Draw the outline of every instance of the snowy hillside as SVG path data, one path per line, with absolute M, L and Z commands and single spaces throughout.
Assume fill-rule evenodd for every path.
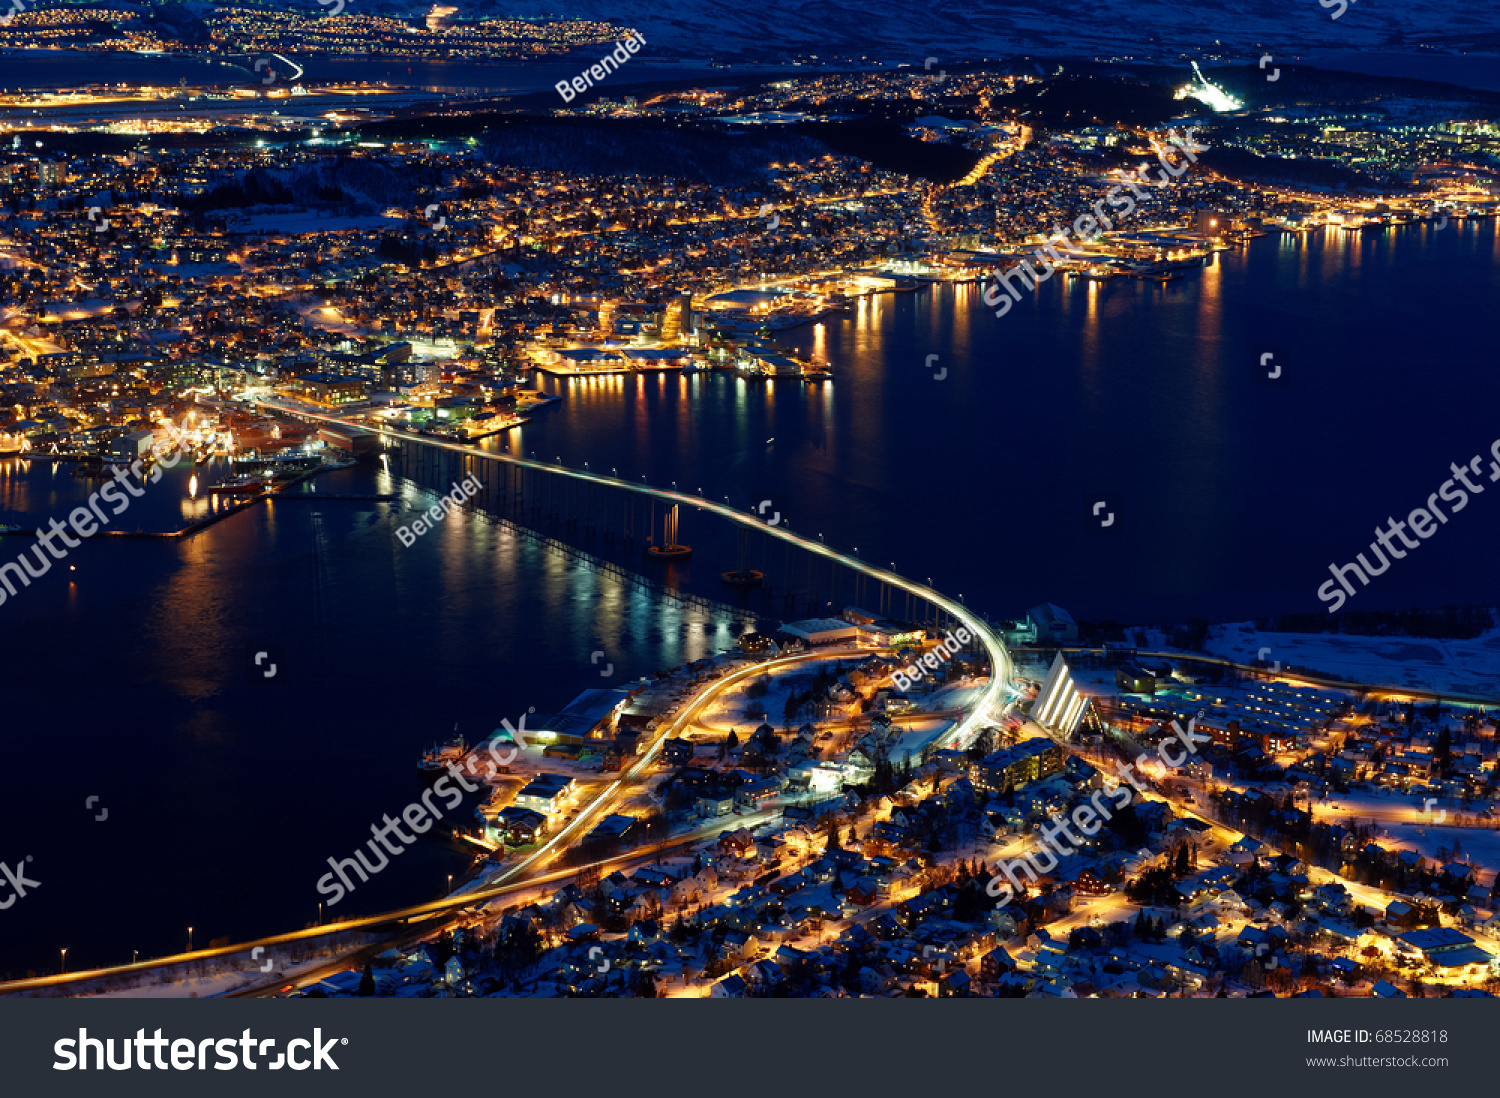
M 1242 57 L 1264 49 L 1289 52 L 1326 49 L 1500 47 L 1500 7 L 1463 0 L 1404 0 L 1399 5 L 1355 0 L 1344 10 L 1312 0 L 1102 0 L 1090 4 L 1000 0 L 857 0 L 575 0 L 445 0 L 458 8 L 458 19 L 498 16 L 537 18 L 545 16 L 618 21 L 641 30 L 648 43 L 678 51 L 700 51 L 704 56 L 734 53 L 762 56 L 823 50 L 889 60 L 909 57 L 919 66 L 927 56 L 956 60 L 1029 52 L 1103 56 L 1146 55 L 1157 58 L 1214 49 Z M 425 13 L 431 5 L 407 0 L 349 0 L 363 12 L 413 16 Z

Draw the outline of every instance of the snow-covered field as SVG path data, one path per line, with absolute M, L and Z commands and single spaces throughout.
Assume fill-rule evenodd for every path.
M 746 679 L 741 683 L 720 693 L 698 713 L 695 723 L 716 734 L 725 736 L 733 729 L 743 743 L 762 723 L 769 723 L 779 731 L 785 724 L 785 707 L 792 690 L 809 690 L 817 673 L 817 666 L 802 665 L 794 668 L 767 672 L 767 693 L 758 699 L 750 697 L 747 690 L 757 677 Z M 752 716 L 747 712 L 758 704 L 764 709 L 764 716 Z M 805 714 L 792 725 L 795 729 L 810 718 Z M 852 667 L 855 660 L 845 656 L 846 667 Z M 856 711 L 852 704 L 846 707 L 849 716 Z
M 1438 851 L 1443 848 L 1451 850 L 1457 845 L 1458 851 L 1456 860 L 1470 863 L 1478 870 L 1481 883 L 1489 885 L 1492 874 L 1500 869 L 1500 834 L 1497 830 L 1401 824 L 1380 824 L 1386 833 L 1379 840 L 1383 847 L 1415 850 L 1430 862 L 1444 865 L 1447 859 L 1439 858 Z
M 1260 632 L 1251 623 L 1235 623 L 1211 627 L 1206 643 L 1209 654 L 1248 663 L 1260 658 L 1329 673 L 1362 683 L 1500 697 L 1500 627 L 1477 638 L 1464 641 L 1401 637 L 1378 637 L 1329 634 L 1300 634 Z
M 1485 871 L 1479 875 L 1487 885 L 1493 872 L 1500 871 L 1500 830 L 1439 825 L 1436 821 L 1439 812 L 1456 813 L 1461 810 L 1453 799 L 1445 798 L 1426 805 L 1421 795 L 1357 791 L 1346 793 L 1331 793 L 1325 801 L 1314 801 L 1314 815 L 1325 822 L 1333 815 L 1325 807 L 1330 802 L 1338 805 L 1337 817 L 1341 822 L 1353 818 L 1365 823 L 1372 822 L 1382 832 L 1377 840 L 1383 847 L 1415 850 L 1430 861 L 1442 863 L 1438 851 L 1443 848 L 1452 849 L 1456 843 L 1460 849 L 1460 858 Z M 1406 822 L 1391 819 L 1391 812 L 1409 813 L 1413 810 L 1427 812 L 1435 822 L 1420 821 Z
M 268 959 L 273 965 L 273 971 L 287 978 L 288 982 L 299 973 L 326 965 L 329 958 L 314 958 L 296 964 L 286 965 L 277 964 L 273 950 L 255 961 L 246 956 L 244 971 L 238 972 L 223 972 L 205 976 L 144 983 L 125 989 L 88 994 L 88 998 L 206 998 L 219 996 L 246 986 L 257 985 L 266 981 L 270 976 L 260 968 Z

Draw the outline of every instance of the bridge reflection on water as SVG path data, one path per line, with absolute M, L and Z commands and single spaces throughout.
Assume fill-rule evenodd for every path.
M 797 534 L 774 513 L 764 517 L 693 495 L 489 452 L 447 448 L 441 441 L 388 437 L 391 471 L 438 493 L 471 476 L 482 486 L 468 504 L 554 547 L 633 582 L 644 581 L 668 597 L 772 617 L 796 618 L 833 613 L 853 604 L 886 616 L 944 630 L 956 627 L 959 619 L 937 600 L 921 596 L 914 586 L 890 582 L 853 559 Z M 677 540 L 693 548 L 691 558 L 671 560 L 651 557 L 646 549 L 666 544 L 665 526 L 674 507 L 679 515 Z M 755 581 L 734 583 L 724 575 L 760 573 Z
M 942 633 L 966 627 L 990 659 L 991 676 L 955 727 L 941 732 L 945 745 L 968 747 L 1003 711 L 1012 672 L 1009 654 L 990 628 L 972 611 L 926 586 L 838 551 L 754 514 L 696 496 L 435 439 L 411 438 L 381 432 L 391 470 L 422 487 L 441 492 L 472 475 L 482 487 L 469 504 L 518 533 L 666 597 L 759 618 L 794 618 L 841 609 L 848 604 L 923 624 Z M 428 918 L 453 918 L 480 903 L 555 875 L 447 897 L 439 901 L 260 939 L 110 968 L 32 978 L 0 985 L 2 993 L 64 994 L 98 980 L 137 981 L 153 973 L 187 974 L 214 960 L 273 945 L 309 956 L 343 951 L 363 940 L 360 935 L 410 934 Z M 674 505 L 682 516 L 682 539 L 693 544 L 693 558 L 686 561 L 659 561 L 646 556 L 647 538 Z M 719 574 L 749 569 L 765 574 L 757 588 L 726 586 Z M 276 410 L 302 419 L 356 427 L 361 425 L 277 404 Z
M 1001 710 L 1013 668 L 1004 645 L 981 617 L 956 600 L 889 570 L 795 532 L 774 513 L 770 518 L 701 496 L 645 484 L 440 439 L 377 430 L 393 472 L 434 491 L 445 491 L 471 476 L 482 486 L 468 504 L 635 584 L 646 584 L 666 597 L 763 617 L 797 618 L 832 614 L 852 605 L 895 619 L 921 624 L 941 635 L 965 626 L 988 655 L 993 672 L 973 711 L 955 729 L 954 742 L 967 743 Z M 658 560 L 646 553 L 673 507 L 680 513 L 679 539 L 694 548 L 691 559 Z M 276 401 L 264 406 L 302 420 L 369 432 L 369 426 Z M 726 584 L 723 574 L 761 572 L 762 580 L 753 587 Z

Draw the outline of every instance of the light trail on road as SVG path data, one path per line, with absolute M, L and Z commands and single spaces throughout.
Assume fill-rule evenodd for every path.
M 362 431 L 372 431 L 388 441 L 393 438 L 442 449 L 474 458 L 503 463 L 626 491 L 712 513 L 748 529 L 756 529 L 926 601 L 962 624 L 984 647 L 990 659 L 990 680 L 965 718 L 950 733 L 954 743 L 966 747 L 989 724 L 999 721 L 1013 668 L 1007 649 L 980 617 L 961 604 L 927 587 L 779 527 L 767 525 L 761 517 L 679 491 L 661 489 L 526 458 L 476 449 L 443 440 L 399 435 L 384 429 L 265 398 L 256 398 L 255 404 L 286 414 Z M 659 751 L 667 737 L 664 733 L 646 754 L 550 842 L 485 887 L 405 909 L 268 937 L 255 941 L 128 965 L 0 984 L 0 994 L 43 988 L 248 952 L 256 946 L 270 946 L 460 910 L 522 888 L 535 886 L 539 879 L 509 884 L 504 882 L 556 849 L 557 842 L 572 834 L 630 780 L 634 780 Z M 766 664 L 759 664 L 715 682 L 697 699 L 686 706 L 670 728 L 679 728 L 717 690 L 752 673 L 761 673 Z M 790 657 L 788 662 L 820 658 L 825 651 Z M 555 879 L 576 874 L 575 868 L 559 872 Z
M 581 809 L 577 817 L 549 841 L 526 858 L 494 878 L 494 883 L 499 884 L 551 854 L 558 844 L 575 832 L 586 820 L 597 815 L 628 782 L 634 782 L 659 753 L 663 744 L 681 731 L 711 698 L 723 689 L 764 673 L 768 670 L 835 655 L 826 649 L 817 653 L 752 664 L 707 685 L 706 689 L 683 707 L 682 711 L 656 738 L 649 750 L 620 778 L 615 780 L 586 807 Z
M 385 440 L 395 439 L 447 450 L 474 458 L 504 463 L 608 487 L 621 489 L 666 502 L 688 506 L 719 516 L 744 527 L 761 531 L 933 604 L 961 623 L 984 647 L 992 663 L 990 680 L 968 715 L 952 733 L 959 743 L 976 736 L 986 723 L 998 720 L 1003 708 L 1002 701 L 1012 673 L 1011 659 L 1004 645 L 977 614 L 933 589 L 867 563 L 851 555 L 840 553 L 819 542 L 797 535 L 782 526 L 770 526 L 759 516 L 680 491 L 661 489 L 541 461 L 477 449 L 444 440 L 396 434 L 381 428 L 304 409 L 281 401 L 258 399 L 257 404 L 288 414 L 364 431 L 375 431 Z

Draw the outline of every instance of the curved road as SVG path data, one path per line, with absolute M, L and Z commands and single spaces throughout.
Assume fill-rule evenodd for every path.
M 531 854 L 487 879 L 479 879 L 443 899 L 396 910 L 316 926 L 223 947 L 211 948 L 104 969 L 86 970 L 0 983 L 0 995 L 91 981 L 103 977 L 124 975 L 245 953 L 262 946 L 268 953 L 273 947 L 349 931 L 444 916 L 447 922 L 428 925 L 423 933 L 431 933 L 464 917 L 465 909 L 539 884 L 575 876 L 582 867 L 574 866 L 519 881 L 510 881 L 520 872 L 534 868 L 566 846 L 565 839 L 582 834 L 586 824 L 601 813 L 653 761 L 665 740 L 678 733 L 719 691 L 774 668 L 851 653 L 854 649 L 837 648 L 752 664 L 705 684 L 703 690 L 683 707 L 677 717 L 659 732 L 651 748 L 626 772 L 580 809 L 575 819 Z M 690 841 L 677 835 L 649 848 L 639 848 L 595 864 L 602 865 L 634 859 Z M 725 826 L 744 825 L 740 817 L 725 817 Z
M 629 491 L 665 502 L 688 506 L 718 515 L 744 527 L 759 530 L 932 603 L 956 619 L 983 644 L 991 662 L 992 678 L 968 717 L 954 731 L 959 740 L 975 735 L 984 723 L 998 717 L 1004 692 L 1011 678 L 1012 664 L 1004 644 L 967 608 L 932 589 L 801 536 L 779 526 L 769 526 L 759 516 L 683 492 L 661 489 L 545 462 L 477 449 L 454 442 L 384 431 L 380 428 L 308 410 L 286 402 L 260 399 L 257 403 L 284 413 L 391 438 L 444 449 L 471 457 L 514 465 L 590 483 Z
M 821 650 L 751 665 L 707 684 L 703 693 L 687 704 L 641 759 L 602 792 L 551 840 L 479 888 L 402 909 L 222 947 L 110 968 L 0 983 L 0 995 L 60 986 L 238 954 L 323 936 L 437 915 L 459 916 L 464 908 L 544 881 L 577 874 L 577 866 L 520 882 L 504 883 L 556 852 L 565 836 L 578 834 L 584 823 L 593 817 L 654 758 L 670 731 L 682 729 L 717 690 L 770 667 L 828 657 L 841 649 Z M 767 526 L 759 519 L 705 499 L 523 458 L 513 458 L 438 440 L 410 440 L 460 453 L 615 487 L 715 513 L 740 525 L 761 530 L 931 602 L 957 618 L 985 646 L 990 658 L 990 681 L 967 716 L 953 731 L 955 742 L 975 737 L 986 724 L 1000 719 L 1011 674 L 1010 651 L 968 607 L 891 571 L 887 571 L 776 526 Z M 262 402 L 279 411 L 365 431 L 367 426 L 275 402 Z
M 760 517 L 699 497 L 529 459 L 477 449 L 452 442 L 392 433 L 366 424 L 321 413 L 283 401 L 258 398 L 256 403 L 272 410 L 297 417 L 443 449 L 474 458 L 508 464 L 622 490 L 715 514 L 744 527 L 759 530 L 931 603 L 961 623 L 985 648 L 991 663 L 991 679 L 967 715 L 952 732 L 956 743 L 974 739 L 987 723 L 999 722 L 1013 667 L 1005 646 L 977 615 L 937 591 L 776 526 L 768 526 Z M 667 736 L 660 736 L 655 746 L 551 841 L 483 887 L 410 908 L 287 933 L 250 942 L 108 969 L 79 972 L 0 984 L 0 994 L 87 981 L 91 979 L 248 952 L 258 945 L 265 947 L 388 923 L 457 912 L 521 886 L 504 882 L 554 853 L 563 838 L 573 835 L 652 760 Z M 695 703 L 688 704 L 670 727 L 679 728 L 713 691 L 742 676 L 736 671 L 714 683 Z M 757 673 L 767 665 L 752 665 Z M 815 658 L 823 652 L 797 658 Z
M 659 753 L 663 744 L 693 724 L 695 716 L 723 689 L 759 676 L 765 672 L 814 660 L 834 658 L 859 653 L 857 648 L 833 648 L 747 665 L 705 685 L 705 689 L 685 705 L 674 719 L 658 731 L 651 746 L 632 767 L 599 793 L 594 800 L 580 810 L 576 818 L 526 858 L 495 876 L 484 888 L 499 885 L 544 860 L 567 845 L 565 839 L 581 835 L 586 822 L 598 816 L 627 786 L 640 778 Z

